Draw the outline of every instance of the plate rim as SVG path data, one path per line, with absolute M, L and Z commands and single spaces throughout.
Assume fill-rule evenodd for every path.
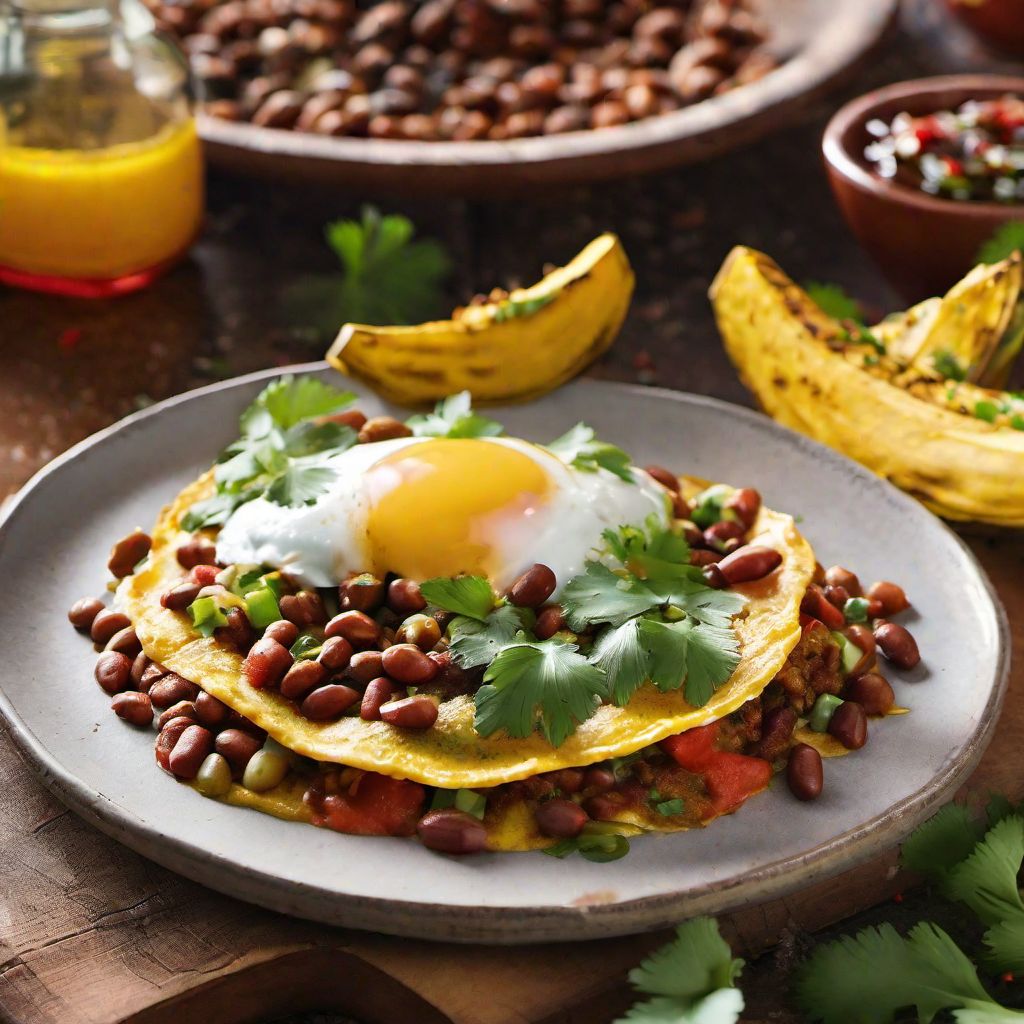
M 456 906 L 400 898 L 329 893 L 317 886 L 287 881 L 271 873 L 241 868 L 231 857 L 214 854 L 200 845 L 160 833 L 64 769 L 21 718 L 0 687 L 0 712 L 14 741 L 46 788 L 90 823 L 144 857 L 222 893 L 278 911 L 330 924 L 424 939 L 505 944 L 600 938 L 659 929 L 700 913 L 721 914 L 746 903 L 762 903 L 796 889 L 815 878 L 834 876 L 897 844 L 889 834 L 881 835 L 884 826 L 896 824 L 901 838 L 933 812 L 976 766 L 996 730 L 1009 681 L 1011 643 L 1007 613 L 986 572 L 961 537 L 937 516 L 932 518 L 960 547 L 990 603 L 996 627 L 995 677 L 977 729 L 964 741 L 946 771 L 875 816 L 796 855 L 765 862 L 747 875 L 710 880 L 689 891 L 664 892 L 622 901 L 586 905 Z M 260 370 L 187 391 L 133 413 L 77 443 L 36 472 L 0 511 L 0 536 L 10 530 L 36 487 L 82 454 L 150 418 L 161 417 L 189 401 L 292 373 L 316 373 L 331 369 L 324 360 Z M 853 460 L 750 409 L 710 396 L 624 382 L 583 378 L 574 385 L 624 392 L 636 397 L 653 395 L 726 413 L 768 431 L 785 444 L 808 449 L 840 469 L 891 489 L 893 500 L 920 511 L 919 503 Z M 511 913 L 517 918 L 508 935 L 504 918 Z M 155 835 L 161 840 L 154 853 L 152 843 Z M 236 882 L 235 872 L 250 884 Z M 235 873 L 218 870 L 227 864 Z

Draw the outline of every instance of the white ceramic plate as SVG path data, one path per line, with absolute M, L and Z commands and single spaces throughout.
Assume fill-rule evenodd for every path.
M 838 872 L 892 845 L 952 794 L 979 758 L 993 730 L 1005 688 L 1008 664 L 1005 616 L 980 568 L 954 534 L 918 504 L 852 462 L 751 412 L 702 397 L 627 386 L 581 381 L 532 404 L 493 410 L 511 434 L 549 440 L 583 418 L 642 462 L 658 462 L 688 473 L 758 487 L 769 505 L 803 516 L 803 527 L 825 565 L 841 560 L 867 580 L 891 578 L 904 584 L 917 610 L 910 621 L 925 661 L 909 678 L 893 673 L 899 701 L 913 713 L 873 725 L 864 750 L 826 765 L 826 791 L 816 803 L 802 804 L 790 797 L 783 780 L 707 830 L 637 838 L 628 857 L 606 865 L 530 854 L 484 855 L 459 859 L 435 855 L 413 841 L 346 836 L 207 801 L 159 770 L 153 762 L 153 733 L 134 730 L 117 719 L 93 679 L 93 649 L 67 624 L 66 611 L 75 598 L 99 591 L 110 544 L 136 525 L 150 526 L 161 506 L 210 463 L 220 446 L 235 437 L 238 414 L 276 370 L 216 385 L 149 408 L 76 447 L 41 472 L 9 507 L 0 535 L 0 575 L 6 586 L 0 704 L 17 740 L 50 789 L 100 829 L 161 864 L 228 894 L 284 912 L 348 926 L 436 939 L 514 943 L 605 936 L 660 927 L 696 913 L 714 913 L 795 890 L 817 876 Z M 361 408 L 376 411 L 382 403 L 367 396 Z M 302 369 L 335 376 L 318 364 Z

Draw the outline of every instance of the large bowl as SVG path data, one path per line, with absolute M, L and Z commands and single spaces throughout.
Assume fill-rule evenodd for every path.
M 960 201 L 931 196 L 914 188 L 876 175 L 863 153 L 872 138 L 865 125 L 876 118 L 889 122 L 899 112 L 921 115 L 958 107 L 969 99 L 993 99 L 1009 92 L 1024 95 L 1024 77 L 969 74 L 934 77 L 897 83 L 866 94 L 844 105 L 832 118 L 824 133 L 822 148 L 831 186 L 837 201 L 852 232 L 898 290 L 911 302 L 945 291 L 975 264 L 979 247 L 1007 220 L 1024 220 L 1024 204 L 1010 205 L 991 202 Z

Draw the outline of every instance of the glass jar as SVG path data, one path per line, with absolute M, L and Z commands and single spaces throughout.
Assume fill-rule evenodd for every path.
M 0 0 L 0 282 L 85 297 L 116 294 L 142 287 L 184 254 L 199 230 L 203 204 L 202 160 L 187 93 L 187 64 L 177 48 L 153 31 L 152 18 L 133 0 L 126 0 L 125 14 L 115 0 Z

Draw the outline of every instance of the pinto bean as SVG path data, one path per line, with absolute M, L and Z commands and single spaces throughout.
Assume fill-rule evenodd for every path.
M 372 612 L 382 604 L 385 594 L 385 585 L 383 581 L 369 573 L 365 573 L 351 578 L 342 583 L 339 587 L 339 598 L 341 610 L 355 610 L 365 612 Z
M 508 592 L 508 600 L 514 605 L 521 607 L 537 608 L 551 596 L 557 584 L 554 572 L 547 566 L 537 562 L 514 581 Z
M 564 839 L 574 838 L 580 834 L 583 828 L 590 819 L 585 810 L 578 803 L 567 799 L 556 798 L 540 803 L 534 813 L 537 825 L 542 834 L 551 838 Z
M 131 625 L 130 619 L 122 613 L 109 609 L 105 609 L 96 615 L 90 628 L 90 637 L 97 644 L 104 645 L 119 631 Z
M 833 586 L 843 587 L 852 598 L 862 596 L 862 590 L 860 582 L 856 575 L 842 566 L 835 565 L 825 570 L 825 584 Z
M 867 593 L 868 598 L 879 602 L 880 607 L 878 615 L 891 616 L 906 610 L 910 605 L 903 588 L 894 583 L 887 581 L 879 581 L 872 584 Z
M 868 672 L 850 681 L 844 695 L 845 699 L 858 703 L 868 715 L 884 715 L 895 705 L 895 696 L 892 687 L 884 677 L 878 673 Z
M 438 718 L 438 702 L 435 698 L 425 694 L 418 694 L 401 699 L 389 701 L 380 706 L 379 711 L 380 719 L 387 723 L 401 728 L 422 730 L 432 727 Z
M 829 722 L 828 731 L 833 736 L 848 749 L 854 750 L 862 748 L 867 741 L 867 719 L 863 708 L 856 702 L 849 700 L 845 700 L 835 710 Z
M 217 734 L 214 745 L 216 752 L 222 755 L 230 764 L 235 774 L 241 775 L 252 756 L 263 747 L 263 740 L 237 728 L 228 728 Z
M 760 580 L 775 570 L 783 562 L 781 553 L 773 549 L 757 545 L 747 545 L 728 555 L 717 563 L 717 567 L 730 585 Z
M 468 854 L 482 851 L 486 849 L 487 834 L 484 825 L 476 818 L 462 811 L 451 809 L 429 811 L 417 824 L 417 833 L 422 843 L 429 849 L 450 854 Z
M 885 657 L 899 668 L 906 670 L 914 668 L 920 661 L 920 654 L 916 641 L 910 632 L 903 626 L 893 623 L 886 623 L 877 627 L 874 632 L 874 638 Z
M 68 611 L 68 619 L 75 628 L 82 631 L 89 631 L 98 614 L 105 610 L 103 602 L 96 598 L 84 598 L 75 602 Z
M 119 718 L 133 725 L 146 728 L 152 724 L 153 710 L 149 696 L 143 693 L 130 691 L 115 694 L 111 703 L 111 708 Z
M 753 527 L 761 508 L 762 500 L 760 493 L 754 488 L 741 488 L 732 493 L 723 504 L 723 508 L 733 511 L 747 530 Z
M 251 686 L 257 689 L 264 689 L 275 685 L 292 664 L 293 658 L 289 651 L 276 640 L 264 637 L 256 642 L 247 655 L 243 664 L 243 674 Z
M 328 671 L 324 665 L 316 661 L 306 660 L 293 663 L 281 679 L 279 688 L 282 695 L 293 700 L 300 700 L 317 687 L 321 685 L 327 677 Z
M 365 649 L 375 645 L 379 642 L 381 633 L 379 624 L 363 612 L 354 610 L 343 612 L 331 619 L 327 624 L 325 630 L 325 637 L 342 636 L 356 649 Z
M 103 690 L 112 695 L 130 688 L 132 661 L 124 653 L 110 651 L 101 654 L 96 663 L 94 674 L 96 680 Z
M 298 626 L 287 620 L 282 619 L 267 626 L 262 638 L 274 640 L 286 648 L 290 648 L 295 642 L 300 632 Z
M 381 651 L 361 651 L 352 655 L 348 665 L 348 674 L 355 681 L 365 686 L 375 679 L 381 676 L 383 672 L 382 655 Z
M 181 701 L 194 701 L 199 692 L 199 687 L 195 684 L 174 673 L 168 673 L 152 684 L 148 692 L 154 706 L 161 709 L 166 709 Z
M 141 529 L 137 529 L 121 539 L 113 546 L 108 563 L 108 569 L 115 577 L 120 579 L 132 574 L 136 565 L 149 554 L 152 544 L 152 538 Z
M 415 580 L 404 578 L 399 578 L 394 580 L 389 584 L 387 594 L 387 605 L 399 615 L 406 616 L 423 610 L 427 603 L 421 592 L 419 584 Z
M 200 565 L 213 565 L 216 561 L 216 548 L 214 543 L 207 538 L 199 536 L 194 537 L 178 547 L 176 553 L 177 562 L 185 569 L 189 570 Z
M 190 581 L 186 581 L 176 585 L 162 595 L 160 599 L 161 606 L 169 610 L 180 611 L 186 609 L 197 597 L 202 588 L 199 584 Z
M 383 652 L 382 665 L 385 673 L 393 679 L 404 685 L 419 685 L 427 682 L 436 675 L 438 667 L 426 654 L 413 644 L 395 644 Z
M 305 697 L 300 706 L 300 713 L 308 719 L 315 721 L 323 721 L 335 719 L 355 703 L 360 701 L 362 695 L 357 690 L 342 684 L 329 684 L 313 690 Z
M 177 778 L 192 779 L 198 774 L 199 769 L 206 757 L 213 750 L 214 740 L 212 733 L 203 726 L 192 724 L 182 732 L 168 758 L 169 769 Z
M 363 695 L 360 710 L 360 718 L 365 721 L 375 721 L 381 719 L 380 710 L 382 706 L 390 701 L 395 688 L 391 680 L 385 677 L 380 677 L 370 681 L 367 685 Z
M 789 789 L 797 799 L 804 801 L 814 800 L 821 794 L 823 787 L 823 767 L 820 753 L 809 745 L 801 743 L 794 746 L 789 756 L 786 775 Z
M 566 619 L 562 608 L 558 605 L 552 605 L 541 609 L 538 613 L 535 625 L 534 632 L 538 639 L 543 640 L 549 639 L 558 632 L 566 628 Z

